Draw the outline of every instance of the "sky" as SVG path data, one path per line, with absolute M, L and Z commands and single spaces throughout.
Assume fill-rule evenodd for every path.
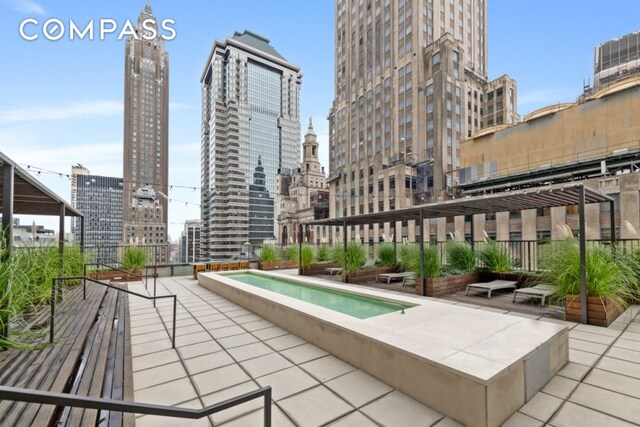
M 35 18 L 41 23 L 52 17 L 82 25 L 92 19 L 111 18 L 122 27 L 127 19 L 135 22 L 146 0 L 73 1 L 69 0 L 0 0 L 0 35 L 3 62 L 0 68 L 0 150 L 25 167 L 32 166 L 58 173 L 41 173 L 37 178 L 65 199 L 70 200 L 70 182 L 67 177 L 73 164 L 81 163 L 97 175 L 122 176 L 124 64 L 124 41 L 111 34 L 104 40 L 45 40 L 26 41 L 20 37 L 18 27 L 25 18 Z M 301 127 L 304 135 L 308 117 L 312 117 L 320 145 L 320 161 L 328 170 L 328 124 L 326 118 L 333 99 L 334 63 L 334 0 L 152 0 L 151 5 L 157 19 L 175 19 L 176 38 L 164 44 L 170 56 L 169 185 L 197 188 L 173 188 L 169 193 L 169 236 L 178 239 L 184 220 L 199 218 L 200 154 L 200 76 L 214 40 L 232 36 L 234 32 L 249 29 L 270 39 L 272 46 L 291 62 L 300 66 L 304 74 L 301 95 Z M 596 0 L 488 0 L 489 79 L 508 74 L 518 82 L 518 110 L 523 115 L 545 105 L 574 100 L 582 91 L 583 81 L 593 77 L 593 47 L 605 41 L 640 29 L 640 3 L 636 0 L 614 0 L 607 2 Z M 23 223 L 36 222 L 57 230 L 57 219 L 42 217 L 23 217 Z

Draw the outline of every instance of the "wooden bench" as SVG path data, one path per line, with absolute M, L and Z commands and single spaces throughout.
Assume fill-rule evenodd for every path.
M 54 344 L 35 351 L 27 351 L 12 349 L 0 352 L 0 385 L 67 393 L 96 397 L 133 400 L 133 393 L 128 312 L 128 297 L 126 293 L 87 282 L 87 300 L 82 300 L 82 287 L 78 286 L 67 291 L 63 300 L 56 304 L 56 310 Z M 109 413 L 98 414 L 97 410 L 59 407 L 6 400 L 0 402 L 0 425 L 36 426 L 56 424 L 71 426 L 94 426 L 99 416 L 107 421 L 109 425 L 134 425 L 133 414 Z M 49 307 L 44 307 L 34 318 L 32 325 L 49 325 Z

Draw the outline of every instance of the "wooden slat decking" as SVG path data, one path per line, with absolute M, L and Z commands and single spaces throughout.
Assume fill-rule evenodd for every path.
M 101 397 L 132 400 L 133 394 L 131 364 L 130 332 L 128 321 L 128 294 L 87 282 L 87 299 L 83 301 L 81 285 L 68 291 L 63 301 L 56 306 L 55 344 L 36 351 L 23 351 L 11 349 L 0 353 L 0 385 Z M 57 408 L 52 405 L 43 405 L 9 401 L 0 401 L 0 425 L 24 426 L 47 425 L 57 421 L 62 426 L 95 426 L 98 416 L 106 417 L 98 411 L 75 408 Z M 119 413 L 107 413 L 110 425 L 133 425 L 133 415 L 123 416 Z M 32 323 L 48 325 L 48 306 Z

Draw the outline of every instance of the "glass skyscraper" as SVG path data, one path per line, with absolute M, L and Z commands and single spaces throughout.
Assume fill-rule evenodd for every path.
M 222 41 L 216 39 L 201 78 L 202 99 L 201 181 L 202 249 L 203 259 L 222 259 L 238 257 L 262 245 L 263 241 L 275 239 L 274 197 L 275 193 L 275 177 L 279 169 L 289 171 L 297 167 L 300 154 L 299 94 L 302 74 L 299 67 L 290 63 L 271 46 L 266 38 L 246 30 Z

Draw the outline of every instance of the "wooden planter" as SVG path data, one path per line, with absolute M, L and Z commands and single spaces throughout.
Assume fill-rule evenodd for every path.
M 126 282 L 133 281 L 138 281 L 142 279 L 138 276 L 134 276 L 122 272 L 114 271 L 101 271 L 99 272 L 94 272 L 88 273 L 88 277 L 100 281 Z M 141 274 L 137 271 L 134 271 L 135 274 Z
M 300 275 L 307 276 L 314 276 L 324 274 L 324 268 L 338 268 L 341 266 L 337 263 L 317 263 L 306 267 L 303 267 L 300 272 Z
M 620 309 L 614 304 L 610 300 L 599 297 L 587 297 L 587 323 L 592 325 L 606 327 L 610 325 L 621 313 Z M 578 295 L 567 295 L 565 299 L 566 320 L 581 323 L 581 297 Z
M 370 282 L 376 281 L 378 274 L 391 273 L 397 272 L 397 267 L 373 267 L 352 272 L 347 275 L 346 283 L 357 284 L 362 284 Z
M 279 270 L 286 269 L 291 269 L 298 268 L 298 261 L 277 261 L 275 262 L 259 262 L 259 269 L 265 271 Z
M 467 285 L 480 282 L 480 275 L 477 271 L 465 274 L 435 278 L 425 278 L 425 296 L 438 297 L 449 294 L 455 293 L 460 291 L 464 291 Z M 419 278 L 416 282 L 416 295 L 422 295 L 422 289 Z

